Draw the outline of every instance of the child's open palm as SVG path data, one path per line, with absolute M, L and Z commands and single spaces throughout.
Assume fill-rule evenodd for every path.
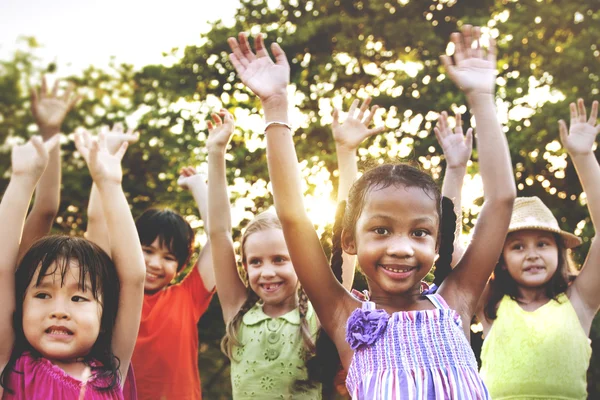
M 249 44 L 246 34 L 242 32 L 238 36 L 239 41 L 232 37 L 228 38 L 228 43 L 232 51 L 229 56 L 230 60 L 237 72 L 242 82 L 256 94 L 263 102 L 267 101 L 274 96 L 287 96 L 287 87 L 289 82 L 290 68 L 285 54 L 279 45 L 276 43 L 271 44 L 271 50 L 275 59 L 274 63 L 264 46 L 264 40 L 261 33 L 256 37 L 255 41 L 256 53 L 253 52 Z
M 369 111 L 369 106 L 371 101 L 371 97 L 367 97 L 357 111 L 359 100 L 355 99 L 349 109 L 347 117 L 340 125 L 339 118 L 339 110 L 334 107 L 333 114 L 332 131 L 334 139 L 337 145 L 352 150 L 357 149 L 362 142 L 367 138 L 382 132 L 385 130 L 385 126 L 377 127 L 370 129 L 368 128 L 379 106 L 375 105 Z
M 586 111 L 583 99 L 579 98 L 576 106 L 575 102 L 570 104 L 570 130 L 563 119 L 559 121 L 559 132 L 562 143 L 565 148 L 571 156 L 583 155 L 591 153 L 595 140 L 596 136 L 600 131 L 600 125 L 596 125 L 598 112 L 598 101 L 593 101 L 589 119 L 590 120 L 586 120 Z
M 54 134 L 53 130 L 59 130 L 66 115 L 81 98 L 81 96 L 74 94 L 74 88 L 71 84 L 60 97 L 58 94 L 58 89 L 59 81 L 56 81 L 51 92 L 48 92 L 47 84 L 45 77 L 42 77 L 42 83 L 39 91 L 35 88 L 31 88 L 31 110 L 36 122 L 41 129 L 42 135 L 49 130 Z M 47 140 L 48 136 L 43 138 Z
M 207 122 L 209 134 L 206 143 L 208 150 L 215 150 L 224 151 L 226 148 L 232 136 L 234 129 L 234 119 L 231 113 L 225 109 L 221 109 L 218 113 L 211 113 L 212 121 Z
M 490 94 L 494 93 L 496 74 L 497 74 L 496 59 L 496 47 L 494 39 L 490 38 L 489 48 L 486 55 L 480 44 L 481 31 L 479 27 L 473 27 L 470 25 L 465 25 L 462 29 L 462 33 L 452 33 L 451 40 L 455 45 L 454 60 L 446 55 L 441 55 L 441 60 L 453 82 L 466 94 L 485 93 Z M 471 47 L 475 41 L 475 48 Z
M 55 135 L 50 140 L 43 142 L 40 136 L 33 136 L 25 145 L 17 145 L 13 147 L 11 155 L 12 169 L 12 174 L 16 176 L 29 176 L 37 180 L 43 173 L 47 165 L 49 157 L 49 152 L 59 143 L 60 135 Z
M 121 161 L 125 153 L 128 146 L 128 142 L 123 142 L 115 154 L 111 154 L 108 149 L 106 137 L 104 132 L 100 132 L 97 139 L 92 139 L 88 131 L 80 131 L 75 134 L 75 145 L 87 164 L 94 182 L 99 185 L 105 183 L 115 183 L 120 184 L 122 180 L 122 172 Z
M 434 130 L 438 142 L 442 148 L 446 161 L 447 168 L 453 168 L 466 167 L 471 155 L 473 142 L 472 133 L 472 128 L 469 128 L 464 136 L 461 121 L 461 114 L 455 113 L 456 123 L 454 133 L 448 123 L 448 114 L 444 111 L 439 115 L 437 123 Z

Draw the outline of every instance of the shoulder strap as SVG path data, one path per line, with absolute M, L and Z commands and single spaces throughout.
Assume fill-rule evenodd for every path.
M 442 296 L 437 293 L 433 294 L 429 294 L 425 296 L 432 302 L 432 303 L 436 308 L 437 309 L 449 309 L 449 307 L 445 300 L 442 297 Z

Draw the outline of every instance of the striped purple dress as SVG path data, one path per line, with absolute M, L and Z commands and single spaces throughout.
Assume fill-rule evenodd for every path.
M 479 376 L 476 360 L 462 328 L 461 318 L 455 310 L 451 310 L 439 294 L 425 296 L 435 305 L 436 309 L 432 310 L 397 312 L 390 316 L 383 310 L 377 310 L 374 302 L 364 301 L 361 309 L 356 309 L 348 320 L 347 333 L 347 340 L 355 351 L 348 372 L 346 383 L 349 392 L 354 400 L 379 399 L 391 400 L 408 399 L 455 399 L 459 400 L 490 399 L 487 389 Z

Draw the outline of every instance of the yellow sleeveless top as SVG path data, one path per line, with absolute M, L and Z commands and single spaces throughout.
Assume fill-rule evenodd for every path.
M 590 342 L 583 329 L 574 309 L 567 296 L 564 293 L 532 312 L 524 311 L 517 302 L 505 295 L 498 307 L 497 317 L 484 341 L 481 354 L 482 364 L 480 373 L 493 400 L 512 399 L 587 399 L 586 372 L 590 363 L 591 351 Z

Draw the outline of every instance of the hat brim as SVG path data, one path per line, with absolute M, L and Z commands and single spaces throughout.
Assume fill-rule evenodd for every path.
M 529 229 L 540 230 L 551 232 L 560 235 L 566 248 L 571 249 L 580 246 L 582 243 L 582 239 L 575 235 L 565 231 L 561 230 L 557 230 L 551 229 L 547 227 L 537 226 L 520 226 L 522 227 L 517 227 L 513 229 L 509 229 L 507 233 Z

